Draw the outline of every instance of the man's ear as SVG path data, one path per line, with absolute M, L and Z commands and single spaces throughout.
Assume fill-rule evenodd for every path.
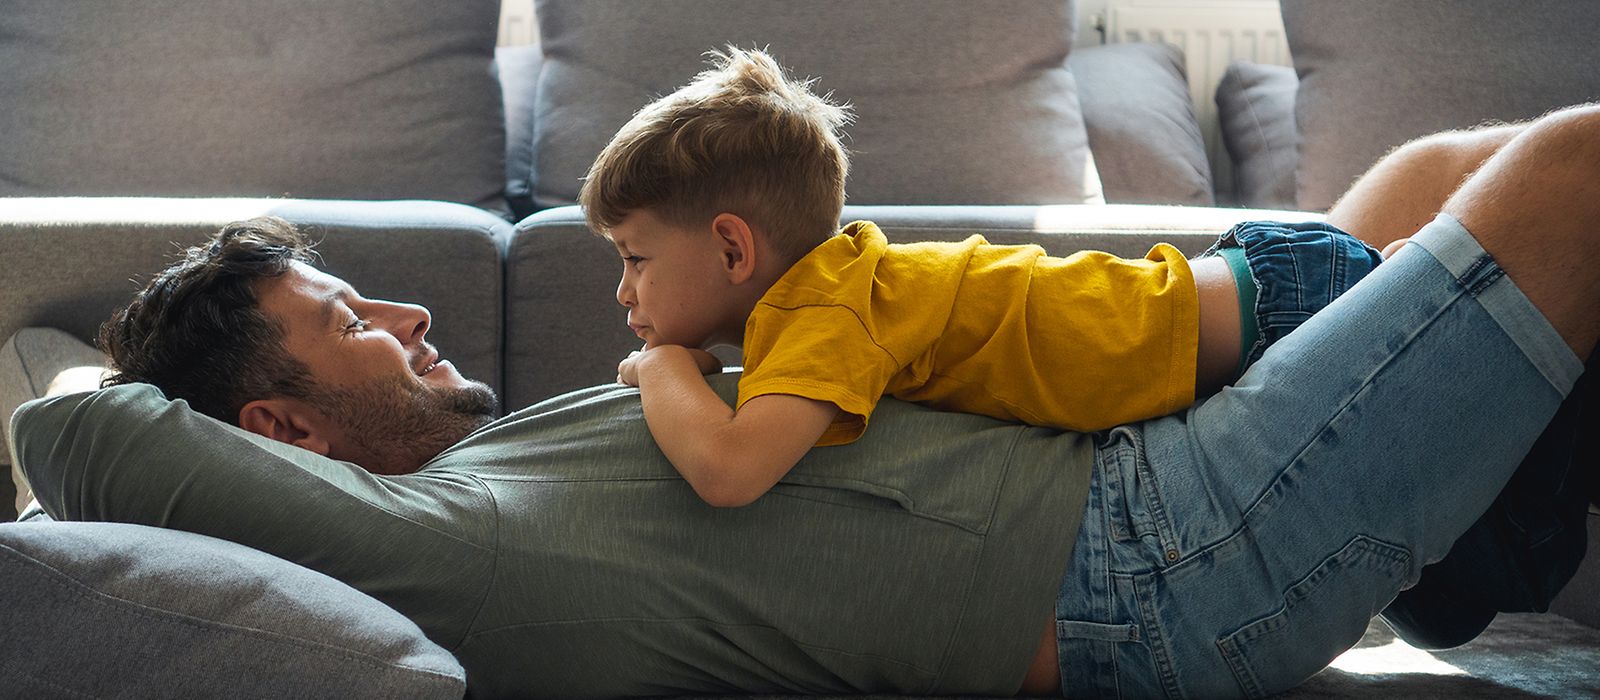
M 741 216 L 725 212 L 713 218 L 712 227 L 720 242 L 723 268 L 733 284 L 740 284 L 749 280 L 755 275 L 758 255 L 757 234 Z
M 327 457 L 331 451 L 331 437 L 327 432 L 328 422 L 324 416 L 299 400 L 287 398 L 273 398 L 251 401 L 241 408 L 239 416 L 239 426 L 246 430 L 280 442 L 296 446 Z

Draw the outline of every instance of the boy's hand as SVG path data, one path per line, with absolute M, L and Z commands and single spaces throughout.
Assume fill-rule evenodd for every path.
M 631 352 L 618 366 L 617 383 L 638 387 L 640 367 L 644 362 L 681 360 L 673 356 L 683 353 L 694 365 L 701 375 L 719 373 L 724 365 L 712 354 L 700 349 L 674 345 L 648 346 L 641 350 Z

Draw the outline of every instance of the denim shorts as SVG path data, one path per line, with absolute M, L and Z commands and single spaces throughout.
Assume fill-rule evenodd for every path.
M 1259 359 L 1266 349 L 1310 318 L 1375 269 L 1382 260 L 1380 252 L 1359 239 L 1331 225 L 1317 222 L 1285 223 L 1262 221 L 1237 224 L 1203 255 L 1223 254 L 1228 249 L 1240 250 L 1249 279 L 1242 279 L 1234 259 L 1228 260 L 1241 294 L 1243 339 L 1240 372 Z
M 1458 222 L 1442 215 L 1371 274 L 1276 342 L 1231 386 L 1179 414 L 1117 428 L 1099 436 L 1085 515 L 1055 607 L 1062 688 L 1068 696 L 1149 697 L 1259 697 L 1288 689 L 1308 678 L 1360 640 L 1370 619 L 1419 577 L 1423 565 L 1440 559 L 1493 501 L 1584 368 L 1557 332 Z

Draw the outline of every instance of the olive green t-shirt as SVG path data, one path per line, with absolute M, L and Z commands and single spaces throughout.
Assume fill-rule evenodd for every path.
M 181 529 L 233 540 L 329 574 L 403 612 L 463 663 L 474 694 L 575 698 L 704 693 L 874 693 L 1006 695 L 1017 690 L 1052 607 L 1082 515 L 1093 452 L 1088 437 L 883 401 L 870 434 L 849 446 L 814 449 L 774 490 L 744 509 L 716 509 L 701 502 L 656 448 L 644 423 L 636 390 L 609 385 L 561 396 L 502 418 L 450 447 L 412 476 L 384 477 L 228 426 L 167 400 L 152 386 L 133 385 L 29 403 L 13 420 L 17 456 L 46 511 L 56 519 L 123 521 Z M 737 376 L 723 375 L 712 382 L 731 401 Z

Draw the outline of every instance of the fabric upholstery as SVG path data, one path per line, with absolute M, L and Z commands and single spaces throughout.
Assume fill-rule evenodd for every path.
M 1212 178 L 1201 130 L 1189 95 L 1183 51 L 1164 43 L 1132 42 L 1074 48 L 1067 63 L 1077 78 L 1089 142 L 1107 203 L 1208 205 L 1214 204 Z
M 1228 67 L 1219 83 L 1215 97 L 1223 141 L 1232 162 L 1233 179 L 1229 203 L 1239 206 L 1272 209 L 1293 209 L 1295 205 L 1295 169 L 1297 161 L 1297 136 L 1294 107 L 1298 79 L 1292 67 L 1258 64 L 1247 61 L 1234 61 Z
M 104 367 L 105 359 L 101 353 L 83 341 L 59 330 L 50 328 L 25 328 L 18 331 L 0 347 L 0 454 L 4 464 L 11 465 L 11 483 L 14 490 L 14 510 L 7 510 L 12 506 L 0 504 L 0 519 L 11 520 L 32 500 L 24 477 L 14 465 L 10 455 L 10 417 L 22 403 L 44 396 L 58 373 L 77 367 Z
M 1065 64 L 1076 29 L 1073 1 L 914 0 L 787 2 L 780 0 L 539 0 L 537 7 L 543 54 L 535 132 L 535 201 L 541 206 L 572 204 L 593 158 L 638 108 L 686 83 L 706 66 L 704 52 L 729 46 L 765 48 L 798 77 L 817 77 L 816 90 L 853 105 L 857 120 L 845 130 L 853 161 L 847 191 L 850 202 L 869 204 L 1035 204 L 1101 202 L 1099 182 L 1090 163 L 1075 81 Z
M 373 599 L 329 577 L 237 544 L 194 534 L 126 524 L 45 522 L 0 524 L 0 629 L 0 673 L 7 695 L 25 697 L 234 697 L 243 692 L 252 697 L 461 698 L 465 690 L 465 672 L 450 653 L 427 639 L 415 624 Z
M 463 0 L 458 2 L 345 0 L 328 2 L 233 0 L 199 3 L 171 0 L 119 3 L 61 0 L 6 4 L 0 22 L 0 174 L 0 196 L 150 195 L 155 196 L 280 196 L 364 199 L 434 199 L 503 209 L 504 126 L 499 86 L 491 70 L 500 4 L 492 0 Z
M 1281 0 L 1288 43 L 1300 81 L 1296 102 L 1296 120 L 1301 139 L 1296 177 L 1298 207 L 1325 211 L 1350 183 L 1390 149 L 1416 137 L 1443 130 L 1467 128 L 1487 122 L 1526 120 L 1555 108 L 1600 98 L 1600 44 L 1594 41 L 1595 28 L 1600 25 L 1600 2 L 1525 3 L 1514 0 L 1343 0 Z
M 502 87 L 505 110 L 507 147 L 506 152 L 506 195 L 514 220 L 520 220 L 533 212 L 531 182 L 532 178 L 534 123 L 538 78 L 542 61 L 542 53 L 537 45 L 496 48 L 496 70 Z
M 0 261 L 6 261 L 5 282 L 0 288 L 0 339 L 26 326 L 51 326 L 85 340 L 185 246 L 200 243 L 226 223 L 261 215 L 277 215 L 301 225 L 317 245 L 328 271 L 347 280 L 366 296 L 419 302 L 434 312 L 428 339 L 465 374 L 499 386 L 502 307 L 500 248 L 511 225 L 487 212 L 463 205 L 429 201 L 378 202 L 236 199 L 101 198 L 0 198 Z

